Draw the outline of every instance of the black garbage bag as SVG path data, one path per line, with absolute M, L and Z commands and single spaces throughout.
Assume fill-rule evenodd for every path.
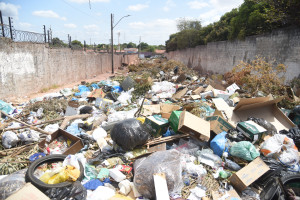
M 230 140 L 232 142 L 250 141 L 250 139 L 237 130 L 236 129 L 232 129 L 228 131 L 228 134 L 226 134 L 226 138 Z
M 140 122 L 140 121 L 133 118 L 129 119 L 127 119 L 117 123 L 112 129 L 110 134 L 113 141 L 123 149 L 127 151 L 131 150 L 137 146 L 144 144 L 148 139 L 150 136 L 150 131 L 148 127 Z
M 91 114 L 93 111 L 93 107 L 89 106 L 85 106 L 80 109 L 80 114 Z
M 258 179 L 255 182 L 258 186 L 263 187 L 267 185 L 271 182 L 274 181 L 273 178 L 282 176 L 281 175 L 283 169 L 284 171 L 286 168 L 282 163 L 273 158 L 269 158 L 262 156 L 261 155 L 261 159 L 269 166 L 270 170 L 263 175 Z
M 273 135 L 277 134 L 277 130 L 274 125 L 262 118 L 249 117 L 247 120 L 249 120 L 253 121 L 259 125 L 266 129 L 269 135 Z
M 49 189 L 44 193 L 52 200 L 85 200 L 87 197 L 87 192 L 83 185 L 78 181 L 74 182 L 71 186 L 67 187 L 59 188 L 53 188 Z
M 294 142 L 298 149 L 300 149 L 300 131 L 299 127 L 293 127 L 295 128 L 291 128 L 288 132 L 287 130 L 282 130 L 278 132 L 281 134 L 283 134 L 292 139 L 293 139 Z

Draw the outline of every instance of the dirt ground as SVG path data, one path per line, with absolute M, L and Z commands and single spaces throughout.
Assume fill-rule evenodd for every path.
M 58 92 L 62 89 L 67 88 L 72 88 L 75 86 L 80 84 L 81 82 L 81 81 L 92 82 L 98 81 L 105 80 L 111 76 L 113 76 L 113 75 L 112 73 L 103 73 L 105 74 L 100 74 L 91 79 L 84 79 L 80 81 L 64 84 L 65 85 L 58 85 L 60 86 L 54 89 L 50 89 L 45 92 L 33 92 L 25 96 L 21 97 L 9 97 L 5 99 L 7 103 L 8 102 L 12 102 L 14 104 L 18 104 L 26 102 L 34 98 L 43 96 L 47 94 L 52 93 Z M 128 71 L 126 67 L 124 70 L 115 70 L 115 74 L 114 75 L 118 75 L 122 74 L 125 75 Z

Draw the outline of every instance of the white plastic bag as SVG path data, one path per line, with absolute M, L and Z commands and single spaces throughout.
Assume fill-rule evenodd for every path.
M 24 143 L 26 144 L 39 141 L 40 137 L 38 132 L 33 130 L 28 130 L 30 131 L 26 131 L 19 134 L 18 136 L 22 142 L 26 142 Z
M 127 105 L 131 103 L 131 99 L 132 97 L 131 93 L 133 92 L 134 88 L 130 89 L 129 91 L 125 92 L 126 91 L 121 92 L 121 95 L 116 99 L 123 105 Z
M 94 140 L 96 140 L 96 141 L 101 138 L 105 138 L 107 136 L 107 132 L 101 127 L 96 128 L 93 132 L 92 137 L 93 135 Z
M 2 136 L 2 145 L 6 148 L 10 148 L 16 145 L 19 140 L 18 136 L 13 132 L 11 131 L 6 131 Z
M 294 165 L 298 163 L 299 161 L 299 157 L 298 150 L 294 143 L 293 139 L 287 137 L 287 136 L 280 134 L 276 134 L 267 140 L 263 143 L 260 151 L 267 157 L 272 157 L 275 153 L 280 154 L 280 155 L 278 159 L 284 164 L 289 165 Z
M 91 193 L 88 193 L 87 200 L 107 200 L 114 196 L 115 195 L 115 191 L 109 187 L 103 186 L 99 186 L 98 188 Z
M 73 166 L 77 169 L 80 170 L 80 167 L 77 159 L 75 155 L 69 155 L 64 159 L 63 164 L 64 167 L 68 165 Z
M 43 129 L 47 132 L 52 133 L 58 130 L 59 129 L 59 125 L 57 124 L 50 124 L 48 125 Z

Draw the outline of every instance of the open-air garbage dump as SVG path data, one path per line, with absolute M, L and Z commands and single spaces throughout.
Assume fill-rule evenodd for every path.
M 126 73 L 117 73 L 107 79 L 89 83 L 83 80 L 79 85 L 42 96 L 17 104 L 0 100 L 1 119 L 0 124 L 1 134 L 0 157 L 0 199 L 19 199 L 23 196 L 34 194 L 37 199 L 116 200 L 154 199 L 161 200 L 235 200 L 239 199 L 248 200 L 291 199 L 295 200 L 300 198 L 300 167 L 299 163 L 300 133 L 300 106 L 299 91 L 300 85 L 285 83 L 277 76 L 285 68 L 264 68 L 268 63 L 261 58 L 249 64 L 242 63 L 226 74 L 202 74 L 191 69 L 179 62 L 162 58 L 140 60 L 140 64 L 125 66 Z

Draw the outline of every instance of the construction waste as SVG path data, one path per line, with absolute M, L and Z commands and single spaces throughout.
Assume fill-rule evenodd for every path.
M 298 88 L 283 85 L 277 89 L 285 92 L 264 93 L 268 90 L 256 86 L 255 91 L 246 83 L 228 81 L 237 80 L 238 77 L 217 75 L 200 74 L 179 62 L 160 59 L 142 60 L 139 65 L 124 68 L 130 72 L 124 75 L 118 73 L 106 80 L 91 83 L 83 82 L 73 88 L 68 88 L 19 104 L 14 104 L 0 99 L 1 120 L 0 125 L 1 133 L 0 158 L 0 199 L 19 199 L 30 195 L 31 199 L 130 200 L 140 199 L 175 200 L 238 200 L 300 199 L 300 167 L 299 162 L 300 134 L 300 110 L 299 99 L 296 93 Z

